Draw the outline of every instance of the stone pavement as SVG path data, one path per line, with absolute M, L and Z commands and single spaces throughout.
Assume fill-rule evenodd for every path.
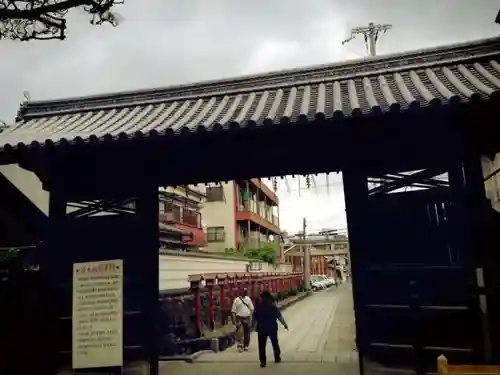
M 340 287 L 318 292 L 286 309 L 283 314 L 290 328 L 289 332 L 280 327 L 279 336 L 283 362 L 279 364 L 274 364 L 271 346 L 269 342 L 267 347 L 268 359 L 268 366 L 265 370 L 259 367 L 255 332 L 252 336 L 251 346 L 248 352 L 238 353 L 235 347 L 229 348 L 225 351 L 218 353 L 209 353 L 200 355 L 193 364 L 175 362 L 161 363 L 162 374 L 177 375 L 177 373 L 184 375 L 215 374 L 220 375 L 256 371 L 282 371 L 288 374 L 301 373 L 308 371 L 314 371 L 315 375 L 330 374 L 340 374 L 351 375 L 358 374 L 358 357 L 355 348 L 355 336 L 353 306 L 351 286 L 347 284 Z

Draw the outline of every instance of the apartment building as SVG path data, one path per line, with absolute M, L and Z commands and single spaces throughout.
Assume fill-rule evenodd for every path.
M 205 194 L 198 187 L 192 186 L 186 186 L 184 187 L 168 187 L 159 189 L 159 217 L 160 243 L 163 247 L 173 249 L 196 249 L 203 248 L 206 244 L 206 239 L 202 224 L 201 211 L 205 198 Z
M 213 252 L 223 251 L 227 248 L 240 249 L 257 248 L 271 241 L 279 251 L 280 245 L 279 210 L 279 200 L 275 193 L 264 183 L 257 179 L 241 181 L 232 181 L 225 183 L 208 185 L 204 186 L 206 198 L 202 211 L 203 220 L 206 226 L 207 250 Z

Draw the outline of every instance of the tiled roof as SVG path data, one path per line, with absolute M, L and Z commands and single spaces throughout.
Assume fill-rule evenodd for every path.
M 468 101 L 474 97 L 487 99 L 500 89 L 500 38 L 477 42 L 339 64 L 265 74 L 234 79 L 160 89 L 63 100 L 28 103 L 22 111 L 21 121 L 0 135 L 0 147 L 67 140 L 94 140 L 109 137 L 146 135 L 150 132 L 181 134 L 191 132 L 302 121 L 318 118 L 339 118 L 365 114 L 404 110 L 413 106 L 426 106 L 432 103 L 446 103 L 452 100 Z

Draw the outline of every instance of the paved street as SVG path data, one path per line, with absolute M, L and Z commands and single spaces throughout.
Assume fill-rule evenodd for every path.
M 248 352 L 238 353 L 235 347 L 230 348 L 223 352 L 203 354 L 197 358 L 194 364 L 182 363 L 162 363 L 163 374 L 175 375 L 182 373 L 183 375 L 200 374 L 208 375 L 212 373 L 220 375 L 256 371 L 279 371 L 287 374 L 302 373 L 306 371 L 314 371 L 316 375 L 336 373 L 340 374 L 353 375 L 358 373 L 357 355 L 354 342 L 355 337 L 352 298 L 350 284 L 341 287 L 319 292 L 290 307 L 284 311 L 284 315 L 290 328 L 289 332 L 281 328 L 279 334 L 283 363 L 274 364 L 271 346 L 268 342 L 268 368 L 260 370 L 259 366 L 255 332 L 252 336 L 251 348 Z

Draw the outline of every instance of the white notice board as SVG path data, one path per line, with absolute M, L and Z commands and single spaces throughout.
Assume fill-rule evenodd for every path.
M 73 264 L 73 300 L 72 323 L 72 368 L 77 369 L 122 366 L 123 362 L 123 259 L 114 260 L 78 263 Z

